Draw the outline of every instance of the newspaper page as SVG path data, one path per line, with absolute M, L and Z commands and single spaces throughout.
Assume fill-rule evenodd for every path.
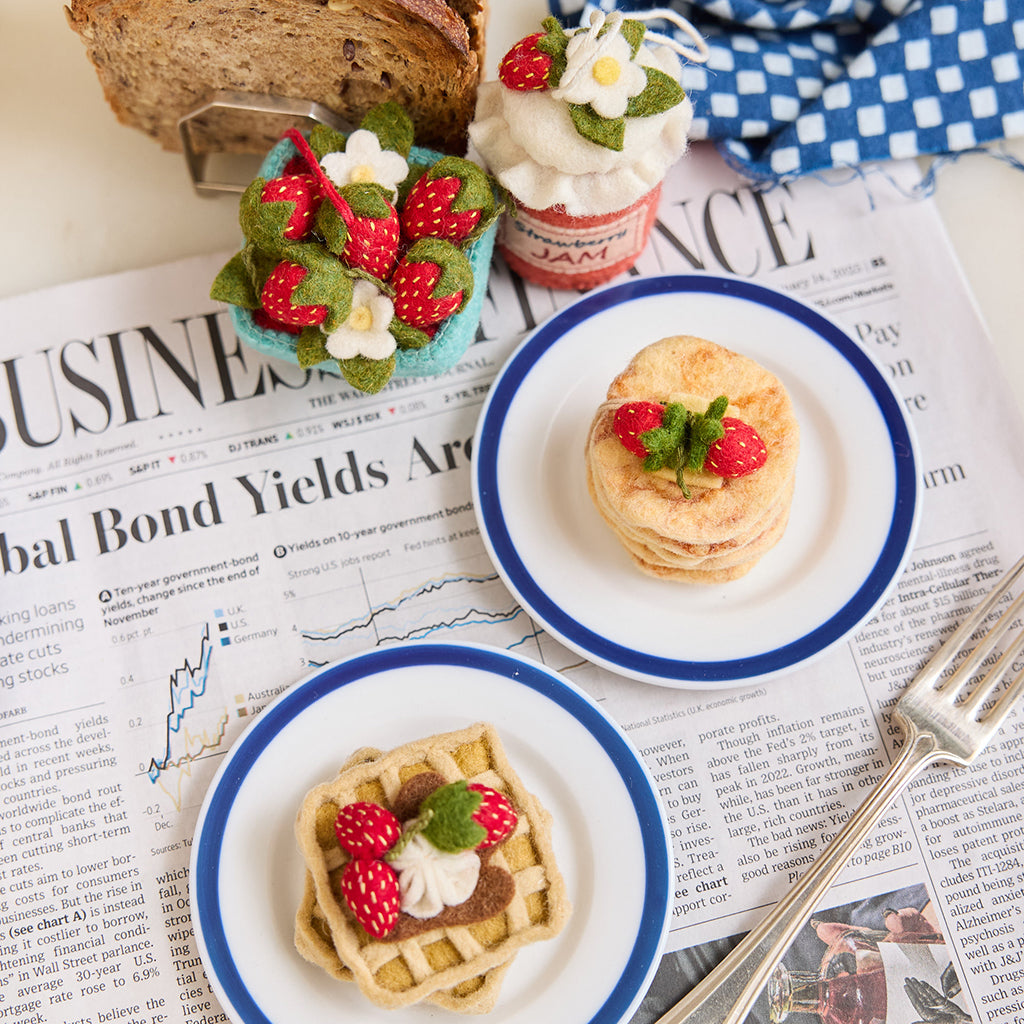
M 213 1024 L 224 1019 L 197 954 L 189 916 L 189 849 L 199 807 L 221 757 L 262 707 L 316 667 L 372 647 L 425 637 L 515 648 L 562 672 L 600 701 L 641 750 L 660 789 L 677 859 L 670 950 L 639 1019 L 677 997 L 792 884 L 882 774 L 902 738 L 889 716 L 899 690 L 955 621 L 1018 556 L 1024 431 L 930 200 L 911 197 L 917 169 L 899 163 L 866 177 L 829 175 L 758 193 L 733 176 L 710 149 L 698 147 L 670 175 L 653 237 L 634 273 L 732 273 L 790 292 L 830 314 L 886 366 L 920 438 L 924 492 L 922 526 L 908 570 L 888 602 L 857 636 L 814 664 L 767 684 L 706 693 L 644 685 L 601 670 L 546 636 L 509 594 L 483 549 L 470 493 L 475 422 L 493 376 L 528 331 L 578 296 L 524 284 L 495 259 L 478 340 L 452 372 L 427 380 L 395 380 L 379 396 L 358 395 L 336 378 L 261 357 L 236 341 L 226 313 L 208 298 L 209 284 L 228 252 L 67 286 L 3 302 L 0 420 L 0 1020 L 14 1024 Z M 1024 721 L 1015 714 L 975 769 L 928 773 L 885 817 L 831 894 L 792 976 L 818 971 L 830 933 L 862 928 L 868 944 L 904 931 L 947 957 L 938 977 L 917 979 L 976 1021 L 1009 1021 L 1020 1010 L 1024 825 L 1018 813 Z

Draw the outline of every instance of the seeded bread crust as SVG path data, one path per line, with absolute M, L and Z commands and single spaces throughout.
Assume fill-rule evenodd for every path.
M 83 40 L 111 108 L 121 122 L 147 133 L 169 151 L 182 150 L 177 121 L 222 90 L 273 95 L 318 103 L 354 125 L 376 104 L 392 99 L 407 110 L 413 121 L 417 145 L 463 154 L 483 63 L 487 0 L 243 0 L 71 0 L 65 11 L 69 24 Z M 258 116 L 238 117 L 232 113 L 198 126 L 193 145 L 201 152 L 265 152 L 281 134 L 281 125 Z

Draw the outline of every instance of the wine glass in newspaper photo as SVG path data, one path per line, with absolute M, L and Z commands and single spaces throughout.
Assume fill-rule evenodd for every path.
M 925 886 L 918 885 L 819 913 L 804 927 L 771 977 L 762 1000 L 762 1010 L 748 1017 L 749 1022 L 812 1024 L 960 1024 L 973 1020 L 958 998 L 962 988 Z

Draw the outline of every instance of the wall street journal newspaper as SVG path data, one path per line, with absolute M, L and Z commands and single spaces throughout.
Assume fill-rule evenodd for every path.
M 584 688 L 617 720 L 641 752 L 660 791 L 676 854 L 670 952 L 639 1015 L 648 1019 L 690 985 L 791 885 L 879 778 L 903 739 L 890 714 L 901 689 L 968 606 L 987 590 L 1024 547 L 1024 429 L 930 200 L 912 196 L 917 169 L 900 163 L 859 176 L 828 175 L 757 193 L 744 185 L 710 152 L 697 150 L 670 175 L 653 237 L 635 272 L 737 275 L 791 294 L 833 318 L 882 365 L 919 437 L 923 506 L 917 544 L 891 597 L 855 636 L 815 662 L 767 682 L 715 691 L 672 689 L 628 680 L 592 665 L 545 634 L 515 603 L 485 552 L 473 508 L 470 461 L 477 418 L 495 372 L 530 330 L 578 296 L 525 285 L 495 261 L 478 339 L 455 369 L 439 378 L 395 381 L 378 396 L 358 396 L 338 379 L 266 359 L 237 342 L 225 312 L 207 294 L 225 253 L 12 298 L 2 304 L 0 419 L 0 1021 L 211 1024 L 224 1018 L 199 960 L 189 918 L 189 846 L 204 793 L 224 753 L 266 704 L 317 667 L 371 647 L 427 637 L 524 650 Z M 875 1020 L 918 1020 L 929 999 L 956 1020 L 1024 1020 L 1024 821 L 1024 717 L 1016 713 L 973 769 L 929 771 L 884 817 L 785 961 L 788 1008 L 838 1022 L 835 963 L 859 963 L 865 975 L 916 946 L 915 966 L 873 993 Z M 752 1019 L 781 1017 L 764 996 Z

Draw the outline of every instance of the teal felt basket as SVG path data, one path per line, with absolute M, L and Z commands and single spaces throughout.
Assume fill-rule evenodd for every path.
M 479 324 L 484 302 L 497 229 L 497 219 L 465 251 L 473 272 L 474 284 L 472 294 L 463 309 L 445 320 L 429 343 L 420 349 L 396 350 L 395 377 L 424 377 L 438 375 L 452 368 L 463 355 L 475 337 Z M 286 332 L 260 326 L 255 321 L 251 310 L 232 305 L 229 310 L 235 332 L 244 343 L 262 354 L 298 364 L 296 353 L 296 336 Z M 285 137 L 271 149 L 261 164 L 258 175 L 269 180 L 282 174 L 286 165 L 299 152 L 291 140 Z M 414 146 L 409 155 L 409 163 L 432 164 L 442 157 L 441 153 Z M 341 377 L 337 362 L 333 359 L 317 364 L 314 368 Z

